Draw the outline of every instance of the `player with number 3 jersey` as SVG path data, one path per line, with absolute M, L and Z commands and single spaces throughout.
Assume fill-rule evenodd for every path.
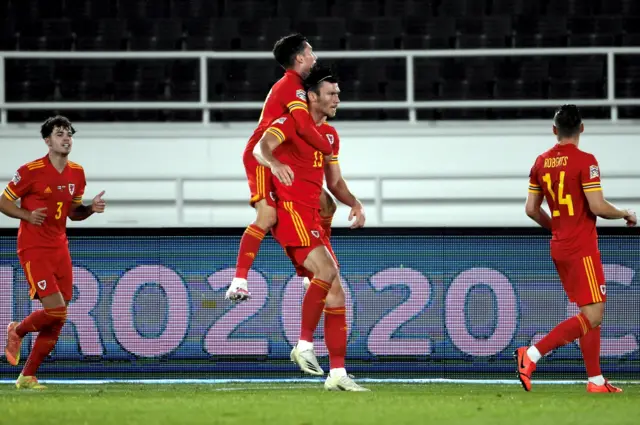
M 635 213 L 628 210 L 620 210 L 605 200 L 600 182 L 600 168 L 595 156 L 579 149 L 579 140 L 584 128 L 579 110 L 575 105 L 564 105 L 555 113 L 553 130 L 559 141 L 555 146 L 538 156 L 530 172 L 529 191 L 526 207 L 527 215 L 541 226 L 552 231 L 551 255 L 564 289 L 570 301 L 577 304 L 580 309 L 579 314 L 562 322 L 531 347 L 520 347 L 515 353 L 519 378 L 526 392 L 531 390 L 531 376 L 539 359 L 547 353 L 578 338 L 589 378 L 587 392 L 621 392 L 622 390 L 608 383 L 600 373 L 600 325 L 602 321 L 606 299 L 605 279 L 598 244 L 596 225 L 597 217 L 608 219 L 625 219 L 628 226 L 634 226 L 637 222 Z M 551 217 L 540 207 L 544 198 L 551 212 Z
M 31 298 L 39 300 L 44 308 L 33 312 L 20 323 L 10 322 L 7 328 L 7 339 L 5 354 L 8 362 L 14 366 L 19 364 L 21 341 L 28 332 L 39 332 L 33 348 L 16 383 L 18 389 L 43 389 L 35 377 L 38 367 L 54 347 L 66 319 L 68 303 L 73 299 L 73 283 L 72 266 L 66 233 L 67 218 L 74 220 L 84 220 L 94 213 L 101 213 L 105 210 L 104 191 L 95 197 L 91 205 L 82 205 L 82 199 L 86 184 L 84 171 L 81 166 L 68 160 L 72 147 L 75 130 L 67 118 L 58 115 L 49 119 L 42 125 L 41 134 L 50 152 L 45 156 L 20 167 L 0 198 L 0 212 L 10 217 L 20 219 L 17 246 L 17 253 L 29 285 Z M 20 199 L 20 208 L 15 204 Z

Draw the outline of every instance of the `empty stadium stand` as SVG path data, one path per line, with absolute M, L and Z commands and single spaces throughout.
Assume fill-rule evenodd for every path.
M 640 46 L 640 1 L 634 0 L 373 0 L 119 0 L 5 0 L 0 3 L 0 50 L 18 51 L 177 51 L 181 50 L 268 51 L 278 37 L 291 31 L 304 32 L 317 50 L 448 49 L 546 47 Z M 573 56 L 569 57 L 521 57 L 416 59 L 416 100 L 604 98 L 607 90 L 605 56 Z M 108 101 L 113 100 L 168 101 L 199 101 L 199 77 L 197 60 L 44 60 L 6 59 L 6 101 Z M 405 61 L 397 59 L 335 60 L 341 78 L 344 100 L 405 100 Z M 272 60 L 231 61 L 227 60 L 208 62 L 208 96 L 211 101 L 261 101 L 281 72 Z M 90 121 L 199 121 L 200 111 L 105 111 L 63 111 L 75 119 Z M 549 109 L 517 109 L 418 110 L 418 119 L 442 119 L 549 118 Z M 616 57 L 616 98 L 640 97 L 640 57 L 631 55 Z M 407 110 L 342 110 L 341 119 L 373 120 L 407 119 Z M 212 121 L 255 121 L 256 111 L 212 111 Z M 40 121 L 48 111 L 9 111 L 9 121 Z M 608 118 L 609 108 L 585 108 L 586 118 Z M 639 107 L 620 107 L 619 118 L 639 118 Z

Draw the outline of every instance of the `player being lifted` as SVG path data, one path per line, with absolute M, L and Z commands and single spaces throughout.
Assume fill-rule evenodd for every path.
M 326 122 L 327 117 L 334 117 L 339 101 L 339 87 L 336 79 L 328 69 L 315 68 L 305 81 L 311 115 L 322 134 L 332 141 L 333 153 L 325 159 L 325 155 L 302 140 L 297 134 L 290 114 L 285 114 L 270 124 L 254 151 L 256 158 L 272 170 L 277 200 L 277 222 L 273 228 L 274 237 L 283 247 L 301 276 L 310 275 L 312 279 L 303 299 L 300 339 L 291 352 L 291 360 L 297 363 L 304 372 L 320 376 L 324 374 L 316 359 L 313 346 L 313 335 L 324 310 L 325 316 L 325 342 L 329 352 L 330 372 L 324 384 L 325 389 L 343 391 L 369 391 L 354 382 L 346 373 L 345 362 L 347 335 L 345 296 L 338 273 L 338 262 L 322 227 L 320 215 L 320 199 L 326 169 L 329 187 L 339 187 L 337 194 L 338 199 L 354 206 L 358 201 L 349 191 L 340 173 L 338 162 L 339 138 L 335 129 Z
M 518 348 L 515 353 L 518 375 L 525 391 L 531 391 L 531 377 L 540 358 L 555 349 L 578 339 L 588 375 L 587 392 L 621 392 L 622 390 L 608 383 L 601 374 L 600 361 L 601 324 L 606 300 L 605 279 L 599 251 L 596 224 L 597 217 L 608 219 L 624 219 L 629 227 L 636 225 L 637 220 L 634 212 L 617 208 L 605 200 L 601 187 L 599 166 L 595 156 L 578 149 L 580 136 L 584 129 L 579 109 L 574 105 L 564 105 L 555 112 L 553 131 L 559 141 L 554 147 L 537 157 L 530 174 L 529 193 L 526 205 L 526 214 L 542 227 L 552 231 L 551 255 L 564 289 L 570 301 L 576 303 L 580 309 L 579 314 L 560 323 L 535 345 Z M 551 217 L 540 207 L 544 197 L 551 212 Z
M 303 80 L 309 73 L 316 61 L 316 57 L 305 37 L 299 34 L 293 34 L 282 38 L 275 43 L 273 53 L 276 60 L 286 71 L 284 75 L 272 88 L 268 94 L 258 124 L 244 151 L 243 160 L 251 194 L 250 204 L 256 209 L 256 220 L 248 226 L 241 239 L 237 260 L 235 276 L 226 293 L 226 298 L 235 301 L 243 301 L 250 297 L 246 278 L 260 247 L 262 240 L 277 220 L 274 201 L 271 196 L 271 170 L 257 162 L 253 155 L 253 150 L 265 131 L 273 121 L 288 112 L 299 136 L 321 153 L 329 155 L 332 151 L 329 141 L 318 132 L 308 110 L 306 93 L 303 87 Z M 330 219 L 326 222 L 330 227 Z M 325 210 L 331 210 L 328 206 Z
M 30 298 L 39 299 L 44 309 L 33 312 L 20 323 L 10 322 L 7 329 L 6 358 L 13 367 L 19 363 L 21 343 L 26 333 L 39 332 L 33 348 L 16 383 L 18 389 L 44 389 L 35 376 L 39 366 L 55 346 L 66 319 L 67 307 L 73 293 L 72 265 L 66 233 L 66 218 L 76 221 L 84 220 L 94 213 L 101 213 L 105 211 L 104 190 L 94 198 L 91 205 L 82 205 L 82 199 L 86 184 L 84 171 L 81 166 L 68 160 L 73 144 L 74 127 L 66 117 L 57 116 L 46 119 L 41 128 L 41 135 L 49 149 L 48 155 L 20 167 L 0 198 L 0 211 L 10 217 L 20 219 L 17 243 L 17 253 L 30 287 Z M 22 204 L 19 208 L 15 203 L 19 198 Z

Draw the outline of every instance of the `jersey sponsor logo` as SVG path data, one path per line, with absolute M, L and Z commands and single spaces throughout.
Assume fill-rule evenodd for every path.
M 75 190 L 75 184 L 69 184 L 68 186 L 70 194 L 73 195 Z
M 296 92 L 296 97 L 301 100 L 306 102 L 307 100 L 307 96 L 305 91 L 301 89 L 298 89 Z
M 606 286 L 604 285 L 600 285 L 600 290 L 602 294 L 602 295 L 606 295 Z
M 311 233 L 314 237 L 319 238 L 320 235 L 318 231 L 314 230 L 312 230 Z
M 334 143 L 334 136 L 331 134 L 326 134 L 326 136 L 330 144 L 333 145 Z
M 287 118 L 285 117 L 281 117 L 273 121 L 272 125 L 279 124 L 284 124 Z
M 39 289 L 44 291 L 46 288 L 47 284 L 46 280 L 42 280 L 38 282 L 37 281 L 37 285 Z
M 596 165 L 592 165 L 589 167 L 589 171 L 590 179 L 593 179 L 599 177 L 599 167 Z
M 16 185 L 20 182 L 21 178 L 21 177 L 18 171 L 16 171 L 11 181 L 14 185 Z

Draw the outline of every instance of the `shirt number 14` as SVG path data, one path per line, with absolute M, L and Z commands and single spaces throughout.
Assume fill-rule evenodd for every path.
M 564 195 L 564 187 L 565 171 L 561 171 L 559 175 L 558 188 L 558 196 L 556 202 L 556 196 L 553 189 L 553 184 L 550 173 L 546 173 L 543 177 L 543 181 L 546 182 L 548 191 L 552 199 L 556 205 L 566 205 L 568 210 L 568 216 L 574 216 L 574 210 L 572 200 L 572 196 L 569 194 Z M 554 218 L 560 216 L 560 212 L 559 208 L 557 209 L 553 209 L 552 213 Z

